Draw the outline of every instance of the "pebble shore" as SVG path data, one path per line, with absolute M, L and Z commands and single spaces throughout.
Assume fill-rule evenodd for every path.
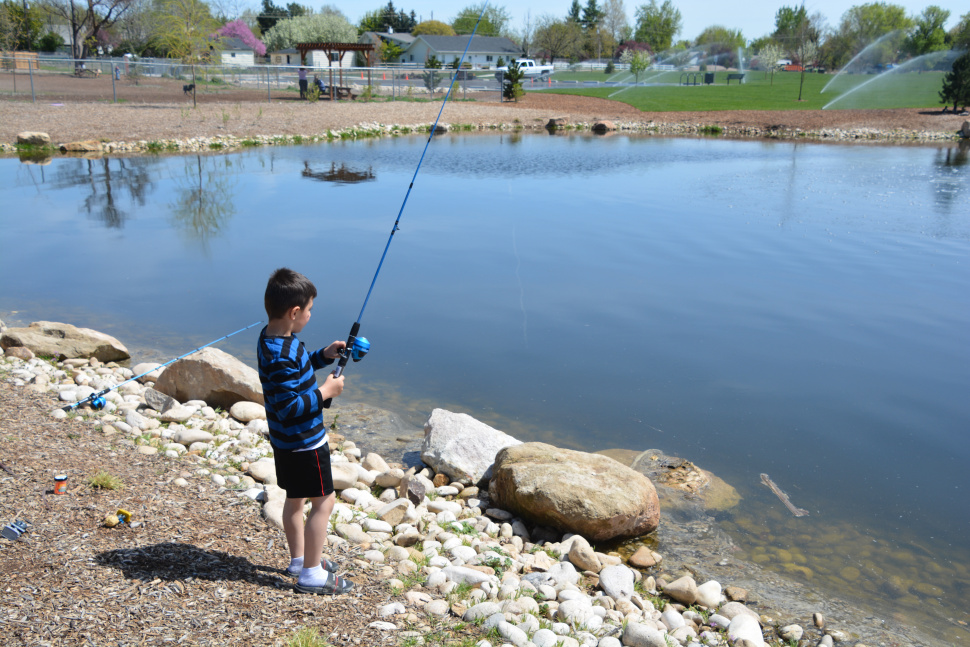
M 373 453 L 365 454 L 336 430 L 332 435 L 332 461 L 339 500 L 333 512 L 331 546 L 348 541 L 361 549 L 361 567 L 375 573 L 400 600 L 380 605 L 371 627 L 421 645 L 420 618 L 435 618 L 479 624 L 485 637 L 476 646 L 555 647 L 614 647 L 830 645 L 837 643 L 866 647 L 847 631 L 827 625 L 822 613 L 814 613 L 808 623 L 783 623 L 745 604 L 749 591 L 714 580 L 698 582 L 688 575 L 674 577 L 663 572 L 663 556 L 645 547 L 624 560 L 618 553 L 598 553 L 581 535 L 541 536 L 507 511 L 490 507 L 487 494 L 471 484 L 454 482 L 427 469 L 406 471 L 399 465 Z M 0 362 L 0 375 L 20 387 L 54 394 L 65 404 L 77 402 L 100 390 L 123 384 L 105 394 L 106 406 L 99 412 L 84 405 L 69 413 L 58 407 L 49 414 L 54 420 L 77 416 L 107 435 L 119 435 L 132 440 L 135 453 L 164 455 L 176 470 L 192 469 L 195 476 L 226 495 L 261 502 L 266 523 L 279 527 L 284 492 L 277 486 L 263 408 L 256 403 L 238 402 L 227 413 L 197 400 L 160 407 L 151 372 L 139 380 L 121 384 L 146 370 L 146 364 L 128 368 L 81 358 L 52 362 L 37 358 L 21 359 L 9 352 Z M 415 498 L 406 480 L 418 482 L 424 494 Z M 187 478 L 173 478 L 170 487 L 191 487 Z
M 855 128 L 834 128 L 810 130 L 787 126 L 769 127 L 720 125 L 716 126 L 687 123 L 625 121 L 609 123 L 608 133 L 616 133 L 665 136 L 717 136 L 729 138 L 796 140 L 828 142 L 908 143 L 912 144 L 957 141 L 961 138 L 955 133 L 903 129 Z M 264 146 L 289 145 L 426 133 L 434 126 L 433 122 L 416 124 L 361 123 L 352 127 L 302 135 L 259 135 L 242 137 L 226 135 L 172 139 L 99 142 L 85 142 L 90 148 L 61 151 L 71 154 L 111 154 L 180 153 L 225 151 Z M 453 124 L 441 123 L 439 132 L 544 132 L 547 128 L 546 124 L 501 123 L 481 124 Z M 558 129 L 563 132 L 595 132 L 601 122 L 572 122 Z M 0 142 L 0 153 L 16 153 L 20 151 L 16 143 Z

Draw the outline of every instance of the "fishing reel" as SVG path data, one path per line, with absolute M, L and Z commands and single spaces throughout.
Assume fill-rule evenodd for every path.
M 106 405 L 106 401 L 105 397 L 99 395 L 93 398 L 89 402 L 90 406 L 95 410 L 99 411 L 103 409 Z
M 339 377 L 347 363 L 349 359 L 356 363 L 360 361 L 366 356 L 370 349 L 370 341 L 363 337 L 357 337 L 352 335 L 348 342 L 347 346 L 340 351 L 340 359 L 335 373 L 335 377 Z
M 356 337 L 351 347 L 350 354 L 351 359 L 355 362 L 359 362 L 367 354 L 370 349 L 370 343 L 365 337 Z
M 358 362 L 366 356 L 370 349 L 370 342 L 366 338 L 357 336 L 360 326 L 359 322 L 355 322 L 353 325 L 345 347 L 340 351 L 339 356 L 338 365 L 332 374 L 335 378 L 340 377 L 349 360 L 353 360 L 354 363 Z M 333 400 L 329 398 L 323 401 L 323 408 L 329 409 Z

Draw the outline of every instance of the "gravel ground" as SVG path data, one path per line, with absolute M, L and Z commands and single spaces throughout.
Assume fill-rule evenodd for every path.
M 0 101 L 0 143 L 13 144 L 21 131 L 47 131 L 54 143 L 90 139 L 111 142 L 183 140 L 202 137 L 308 136 L 365 125 L 416 125 L 433 123 L 440 107 L 440 102 L 326 101 L 311 103 L 290 99 L 260 101 L 257 94 L 206 95 L 195 109 L 188 100 L 172 103 L 173 89 L 142 96 L 146 103 L 114 103 L 83 94 L 59 94 L 56 102 L 31 103 L 5 94 Z M 941 138 L 956 132 L 967 117 L 938 111 L 913 109 L 880 110 L 678 112 L 674 113 L 642 112 L 626 104 L 603 99 L 531 92 L 517 103 L 496 103 L 494 93 L 484 94 L 475 101 L 449 101 L 442 116 L 442 123 L 469 124 L 486 129 L 493 126 L 541 128 L 552 118 L 564 117 L 569 124 L 589 124 L 598 119 L 610 120 L 624 128 L 668 132 L 689 132 L 691 128 L 717 124 L 729 135 L 766 136 L 793 136 L 797 130 L 812 132 L 843 130 L 864 132 L 863 138 L 922 139 Z

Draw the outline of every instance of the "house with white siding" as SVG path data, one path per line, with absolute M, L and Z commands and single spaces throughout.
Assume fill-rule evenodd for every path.
M 444 67 L 461 58 L 467 46 L 468 50 L 465 56 L 465 66 L 474 69 L 487 69 L 495 67 L 499 58 L 506 62 L 522 56 L 522 49 L 510 39 L 503 37 L 473 37 L 469 46 L 469 36 L 452 36 L 418 35 L 402 54 L 399 63 L 424 67 L 428 59 L 433 55 Z
M 250 67 L 255 65 L 255 55 L 252 48 L 239 38 L 234 37 L 220 38 L 219 46 L 220 61 L 222 65 L 239 66 L 243 66 Z

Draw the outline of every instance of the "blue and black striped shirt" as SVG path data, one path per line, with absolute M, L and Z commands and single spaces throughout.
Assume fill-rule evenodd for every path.
M 326 435 L 323 419 L 323 399 L 319 392 L 314 372 L 335 361 L 324 357 L 323 349 L 308 354 L 303 343 L 294 335 L 286 337 L 266 335 L 266 327 L 260 333 L 257 350 L 258 370 L 263 391 L 271 444 L 277 449 L 296 450 L 312 447 L 321 443 Z

